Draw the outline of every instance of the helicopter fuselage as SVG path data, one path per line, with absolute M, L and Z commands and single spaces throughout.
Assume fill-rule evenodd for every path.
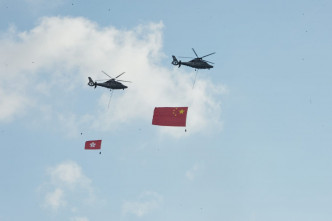
M 186 62 L 179 61 L 179 62 L 181 65 L 185 65 L 196 69 L 208 69 L 213 68 L 213 66 L 204 61 L 202 61 L 197 59 L 193 59 L 193 60 Z
M 111 89 L 123 89 L 123 90 L 127 88 L 127 86 L 126 86 L 121 83 L 117 81 L 112 80 L 108 80 L 108 81 L 101 83 L 95 83 L 95 85 Z

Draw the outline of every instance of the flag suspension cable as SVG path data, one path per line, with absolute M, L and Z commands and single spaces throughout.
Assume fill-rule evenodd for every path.
M 195 76 L 193 84 L 192 89 L 194 89 L 195 84 L 198 72 L 197 68 L 196 70 L 195 68 L 195 73 L 196 71 Z M 187 128 L 185 128 L 185 132 L 187 132 Z M 192 101 L 191 104 L 193 101 L 192 99 Z M 189 107 L 191 106 L 190 104 Z M 193 97 L 193 99 L 194 99 L 194 98 Z
M 110 96 L 108 104 L 108 110 L 109 108 L 109 107 L 113 93 L 113 90 L 111 90 Z
M 196 81 L 198 70 L 195 70 L 196 73 L 195 76 L 192 89 L 193 89 Z

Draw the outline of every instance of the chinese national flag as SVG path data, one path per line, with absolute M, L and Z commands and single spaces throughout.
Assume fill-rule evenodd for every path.
M 155 107 L 154 112 L 152 123 L 153 125 L 166 126 L 176 126 L 185 127 L 186 125 L 186 119 L 187 115 L 188 107 Z
M 102 140 L 93 140 L 89 141 L 86 141 L 85 144 L 85 148 L 86 150 L 101 149 L 101 144 Z

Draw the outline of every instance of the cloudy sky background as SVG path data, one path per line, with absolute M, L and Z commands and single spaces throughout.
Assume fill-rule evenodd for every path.
M 332 4 L 328 1 L 280 1 L 276 2 L 254 1 L 115 1 L 47 1 L 41 0 L 11 1 L 1 0 L 0 5 L 0 133 L 1 140 L 0 177 L 0 220 L 61 220 L 80 221 L 105 220 L 327 220 L 332 218 L 330 209 L 332 193 L 331 188 L 331 109 L 331 40 L 332 30 L 330 26 Z M 186 131 L 182 128 L 163 128 L 151 125 L 153 109 L 157 106 L 189 106 Z M 199 70 L 195 81 L 196 72 L 187 66 L 178 67 L 171 65 L 171 56 L 194 56 L 191 47 L 201 56 L 217 52 L 206 59 L 216 63 L 212 70 Z M 132 81 L 124 91 L 114 91 L 108 108 L 110 93 L 105 89 L 88 87 L 88 78 L 105 79 L 102 69 L 113 76 L 126 72 L 120 79 Z M 84 141 L 93 139 L 103 139 L 101 152 L 84 150 Z

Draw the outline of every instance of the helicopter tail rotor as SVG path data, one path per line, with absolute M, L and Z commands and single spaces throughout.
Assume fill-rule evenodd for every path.
M 96 88 L 97 85 L 96 82 L 95 82 L 90 78 L 92 77 L 88 77 L 89 80 L 88 85 L 90 86 L 94 86 Z
M 179 62 L 173 54 L 172 56 L 173 59 L 172 64 L 174 65 L 178 65 L 179 63 Z

